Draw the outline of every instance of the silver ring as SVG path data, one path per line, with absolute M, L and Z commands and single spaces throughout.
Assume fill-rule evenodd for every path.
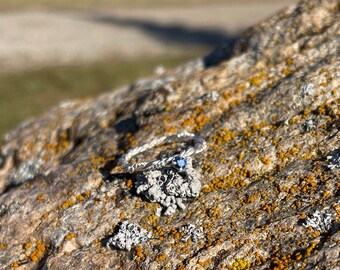
M 179 134 L 166 136 L 159 138 L 135 148 L 129 151 L 121 157 L 120 163 L 126 172 L 131 173 L 136 172 L 136 179 L 134 184 L 138 195 L 142 194 L 152 202 L 156 202 L 161 205 L 161 209 L 165 208 L 165 215 L 173 214 L 178 208 L 185 209 L 184 200 L 190 197 L 197 197 L 201 190 L 201 174 L 194 169 L 192 165 L 192 155 L 199 153 L 205 150 L 207 146 L 205 140 L 200 137 L 190 133 L 181 133 Z M 158 160 L 133 164 L 128 161 L 134 156 L 161 144 L 171 142 L 180 142 L 190 140 L 194 141 L 194 146 L 186 148 L 178 154 Z M 156 211 L 156 215 L 160 215 L 162 211 Z
M 130 150 L 125 154 L 121 158 L 120 163 L 123 168 L 125 172 L 132 173 L 138 171 L 142 171 L 156 169 L 161 168 L 171 163 L 180 170 L 184 169 L 186 162 L 186 158 L 190 157 L 191 155 L 199 153 L 205 150 L 207 146 L 206 141 L 202 138 L 191 133 L 184 132 L 179 134 L 175 135 L 164 136 L 153 140 L 140 146 Z M 193 140 L 195 143 L 194 147 L 189 147 L 181 152 L 177 155 L 172 156 L 153 161 L 147 162 L 142 162 L 134 164 L 129 163 L 129 160 L 134 156 L 152 148 L 159 145 L 164 143 L 175 142 L 179 142 L 184 140 Z

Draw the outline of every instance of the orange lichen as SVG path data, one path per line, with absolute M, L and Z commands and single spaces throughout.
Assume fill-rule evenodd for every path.
M 243 157 L 244 159 L 245 153 L 246 152 L 242 152 L 237 156 L 238 160 L 238 161 L 242 161 Z
M 289 67 L 290 66 L 294 64 L 294 59 L 290 58 L 286 59 L 286 63 Z
M 284 68 L 282 71 L 283 74 L 287 76 L 291 74 L 292 74 L 292 70 L 291 70 L 288 68 Z
M 134 250 L 135 256 L 135 260 L 138 262 L 140 262 L 145 260 L 145 255 L 146 253 L 142 246 L 138 246 L 140 245 L 136 246 Z
M 83 196 L 80 194 L 79 194 L 75 196 L 78 201 L 84 201 L 85 200 L 84 196 Z
M 313 231 L 315 232 L 311 235 L 315 238 L 319 236 L 320 236 L 320 232 L 318 231 Z
M 262 80 L 260 76 L 255 76 L 251 78 L 249 82 L 252 86 L 260 86 L 262 84 Z
M 306 251 L 306 255 L 308 256 L 312 255 L 312 253 L 317 247 L 318 243 L 317 242 L 313 242 L 307 247 Z
M 297 259 L 295 260 L 301 260 L 302 258 L 302 256 L 300 252 L 297 253 L 295 258 Z
M 171 229 L 169 235 L 170 233 L 170 236 L 174 238 L 176 241 L 180 239 L 182 236 L 183 238 L 183 233 L 179 233 L 176 229 Z
M 251 265 L 249 261 L 248 260 L 240 259 L 236 259 L 236 260 L 232 265 L 232 269 L 234 270 L 238 270 L 249 269 Z
M 203 112 L 201 107 L 197 107 L 191 114 L 187 119 L 182 122 L 181 126 L 187 129 L 191 127 L 192 131 L 196 132 L 202 129 L 204 125 L 210 121 L 211 119 L 211 118 L 206 116 L 206 113 Z
M 270 165 L 271 164 L 271 160 L 267 157 L 261 157 L 262 164 L 263 163 L 266 165 Z
M 215 168 L 211 162 L 205 162 L 203 165 L 203 169 L 205 173 L 213 173 L 215 172 Z
M 208 216 L 211 217 L 218 218 L 219 220 L 222 216 L 222 211 L 220 207 L 216 206 L 212 206 L 208 211 Z
M 44 252 L 46 250 L 45 245 L 41 244 L 38 244 L 37 246 L 37 250 L 41 251 L 39 252 Z
M 204 261 L 200 260 L 198 263 L 205 269 L 206 269 L 210 266 L 211 262 L 211 258 L 208 259 Z
M 105 164 L 106 160 L 101 156 L 96 156 L 98 157 L 93 157 L 90 159 L 90 163 L 91 162 L 93 166 L 92 165 L 92 169 L 94 169 L 94 170 L 99 168 L 101 166 Z
M 152 214 L 148 216 L 147 219 L 148 223 L 153 226 L 156 226 L 158 221 L 159 221 L 159 217 L 154 214 Z
M 45 199 L 45 195 L 43 194 L 39 194 L 37 197 L 38 202 L 39 201 L 43 201 Z
M 48 217 L 49 213 L 44 213 L 40 218 L 41 221 L 46 219 Z
M 256 196 L 253 195 L 249 196 L 247 202 L 249 203 L 253 203 L 255 201 L 255 197 Z
M 126 185 L 128 188 L 132 188 L 133 186 L 133 181 L 130 179 L 128 179 L 126 183 Z
M 91 193 L 92 192 L 88 190 L 84 192 L 84 194 L 88 199 L 90 197 Z
M 17 267 L 19 267 L 21 263 L 19 261 L 11 263 L 11 265 L 10 266 L 14 268 Z
M 167 260 L 168 257 L 167 254 L 163 253 L 159 255 L 158 255 L 155 260 L 159 263 L 163 262 L 163 261 Z
M 29 256 L 30 260 L 34 262 L 38 262 L 43 255 L 46 250 L 46 248 L 44 244 L 39 240 L 37 241 L 36 242 L 36 246 L 34 250 L 33 250 Z
M 66 240 L 70 240 L 74 238 L 76 238 L 76 234 L 75 234 L 71 232 L 72 233 L 68 233 L 65 237 Z
M 216 144 L 220 145 L 221 144 L 227 143 L 231 140 L 235 138 L 235 133 L 232 132 L 228 129 L 222 129 L 217 131 L 215 137 L 214 135 L 213 140 Z
M 28 242 L 24 244 L 23 247 L 26 251 L 27 250 L 31 248 L 32 247 L 32 243 L 30 242 Z
M 61 210 L 64 210 L 74 205 L 75 203 L 75 201 L 71 199 L 67 199 L 63 204 L 59 206 L 60 211 Z

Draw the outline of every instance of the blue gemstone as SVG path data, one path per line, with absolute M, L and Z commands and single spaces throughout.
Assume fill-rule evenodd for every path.
M 176 157 L 175 160 L 175 166 L 176 168 L 181 170 L 185 169 L 186 165 L 187 165 L 187 161 L 186 158 L 180 157 Z

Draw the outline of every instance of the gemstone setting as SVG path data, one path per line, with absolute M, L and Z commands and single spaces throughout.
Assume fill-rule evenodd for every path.
M 187 159 L 183 157 L 177 156 L 179 157 L 175 157 L 174 160 L 174 164 L 175 168 L 181 171 L 186 169 L 187 163 Z

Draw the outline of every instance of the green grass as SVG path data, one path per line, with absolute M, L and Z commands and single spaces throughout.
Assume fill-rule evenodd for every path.
M 143 77 L 153 74 L 154 69 L 159 63 L 169 68 L 173 67 L 193 57 L 193 55 L 188 55 L 184 56 L 169 56 L 161 58 L 155 58 L 141 59 L 129 62 L 109 60 L 103 62 L 92 64 L 45 68 L 41 70 L 21 72 L 14 74 L 0 74 L 0 143 L 5 132 L 13 128 L 23 121 L 31 117 L 37 116 L 57 104 L 62 100 L 73 98 L 79 98 L 96 95 L 103 92 L 111 90 L 116 87 L 131 83 L 137 79 Z

